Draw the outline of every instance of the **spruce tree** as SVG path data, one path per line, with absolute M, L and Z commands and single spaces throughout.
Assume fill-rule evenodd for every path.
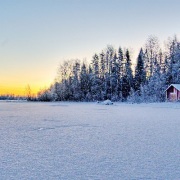
M 93 99 L 92 99 L 93 101 L 97 100 L 101 100 L 102 98 L 102 82 L 100 77 L 99 64 L 99 57 L 96 53 L 93 57 L 92 61 L 93 71 L 93 75 L 92 82 L 91 91 Z
M 146 75 L 144 65 L 144 54 L 142 48 L 141 49 L 138 56 L 137 61 L 136 68 L 135 66 L 135 71 L 134 86 L 134 90 L 136 91 L 140 90 L 140 87 L 142 84 L 143 86 L 146 80 Z
M 118 52 L 118 61 L 117 59 L 118 63 L 118 83 L 117 81 L 118 85 L 118 98 L 121 99 L 122 99 L 122 79 L 124 72 L 124 67 L 123 69 L 124 63 L 124 57 L 123 52 L 121 47 L 119 47 Z
M 133 76 L 131 66 L 131 61 L 129 53 L 129 51 L 127 48 L 125 58 L 126 58 L 125 67 L 125 73 L 122 80 L 123 81 L 122 84 L 122 94 L 124 99 L 126 100 L 129 95 L 130 92 L 132 87 L 133 87 Z

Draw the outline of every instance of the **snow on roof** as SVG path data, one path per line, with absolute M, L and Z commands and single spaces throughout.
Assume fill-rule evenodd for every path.
M 171 84 L 166 90 L 166 91 L 172 86 L 178 90 L 180 91 L 180 84 Z

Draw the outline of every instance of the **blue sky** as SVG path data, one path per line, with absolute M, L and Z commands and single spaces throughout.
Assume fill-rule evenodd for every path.
M 91 60 L 91 56 L 96 52 L 100 52 L 107 44 L 111 44 L 117 49 L 119 46 L 131 48 L 133 54 L 132 58 L 135 59 L 138 51 L 144 44 L 148 36 L 152 34 L 157 36 L 161 42 L 176 34 L 178 38 L 180 34 L 180 25 L 179 21 L 180 13 L 179 9 L 180 5 L 180 0 L 5 0 L 0 0 L 0 88 L 0 94 L 3 88 L 3 91 L 10 92 L 8 89 L 18 89 L 23 91 L 25 86 L 29 83 L 34 89 L 46 87 L 52 82 L 56 74 L 58 64 L 65 59 L 77 58 Z

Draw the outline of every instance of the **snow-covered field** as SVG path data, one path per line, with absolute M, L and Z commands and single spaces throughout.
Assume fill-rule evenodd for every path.
M 168 179 L 172 180 L 176 179 L 180 179 L 180 103 L 134 104 L 116 103 L 113 105 L 105 105 L 93 103 L 70 103 L 66 102 L 40 103 L 16 102 L 0 102 L 0 180 L 11 180 L 46 179 L 50 180 L 57 179 L 84 179 L 100 179 L 105 180 L 118 179 L 144 179 Z

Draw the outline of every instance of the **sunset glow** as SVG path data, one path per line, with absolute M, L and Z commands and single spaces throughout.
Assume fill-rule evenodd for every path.
M 5 95 L 10 94 L 17 95 L 26 96 L 27 92 L 26 91 L 26 87 L 29 85 L 30 86 L 32 95 L 36 95 L 38 91 L 42 90 L 40 89 L 48 88 L 52 82 L 50 78 L 48 82 L 48 80 L 46 81 L 39 81 L 41 82 L 35 81 L 36 82 L 31 81 L 31 83 L 26 83 L 25 85 L 25 79 L 24 82 L 13 82 L 11 83 L 10 81 L 10 84 L 6 84 L 6 83 L 0 86 L 0 95 Z
M 28 84 L 30 86 L 32 95 L 35 95 L 41 89 L 48 88 L 53 82 L 56 75 L 56 68 L 57 67 L 53 66 L 46 69 L 44 67 L 43 71 L 40 71 L 37 69 L 32 72 L 31 72 L 27 70 L 25 72 L 22 70 L 17 69 L 10 72 L 5 72 L 7 73 L 6 76 L 0 76 L 0 83 L 1 81 L 0 88 L 0 95 L 4 95 L 9 94 L 17 95 L 26 96 L 27 92 L 26 88 Z

